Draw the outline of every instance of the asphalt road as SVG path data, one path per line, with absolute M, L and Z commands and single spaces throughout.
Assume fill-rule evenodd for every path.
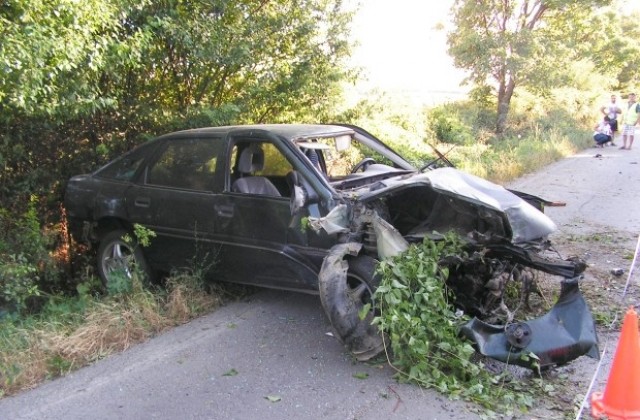
M 469 418 L 459 407 L 463 404 L 452 404 L 435 392 L 396 383 L 389 368 L 354 363 L 336 339 L 326 334 L 330 328 L 317 297 L 284 292 L 266 291 L 253 296 L 249 301 L 231 304 L 210 315 L 203 317 L 120 354 L 112 356 L 68 376 L 47 383 L 34 390 L 0 401 L 0 419 L 282 419 Z M 362 373 L 370 375 L 365 379 L 355 378 Z M 238 373 L 233 376 L 224 376 L 233 369 Z M 280 400 L 271 403 L 268 397 Z
M 573 156 L 557 162 L 536 173 L 525 176 L 511 183 L 509 187 L 536 194 L 553 201 L 562 201 L 567 203 L 567 207 L 548 207 L 545 211 L 556 223 L 559 228 L 558 234 L 586 232 L 590 229 L 606 227 L 622 231 L 640 233 L 640 213 L 637 209 L 640 205 L 640 130 L 638 130 L 633 150 L 620 150 L 616 147 L 594 148 L 587 149 Z M 617 139 L 616 144 L 621 146 L 621 140 Z
M 395 382 L 391 367 L 355 363 L 335 338 L 330 335 L 331 328 L 324 314 L 318 297 L 277 291 L 261 291 L 245 301 L 229 304 L 212 314 L 200 318 L 122 353 L 98 362 L 64 377 L 46 383 L 33 390 L 0 400 L 0 419 L 284 419 L 466 419 L 479 417 L 468 404 L 450 400 L 437 392 Z M 546 212 L 558 223 L 560 234 L 583 232 L 603 226 L 630 232 L 640 232 L 640 169 L 638 165 L 640 142 L 633 151 L 624 151 L 613 147 L 587 150 L 516 181 L 509 186 L 554 200 L 567 202 L 566 207 L 550 207 Z

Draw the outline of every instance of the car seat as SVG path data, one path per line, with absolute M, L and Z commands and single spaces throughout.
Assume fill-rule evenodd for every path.
M 253 174 L 264 169 L 264 153 L 259 144 L 253 143 L 243 149 L 240 155 L 238 163 L 238 170 L 241 175 L 232 185 L 232 191 L 241 193 L 276 196 L 280 196 L 279 191 L 268 178 L 260 176 L 254 176 Z

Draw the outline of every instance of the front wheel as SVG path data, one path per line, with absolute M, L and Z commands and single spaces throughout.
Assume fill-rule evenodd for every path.
M 113 290 L 114 287 L 121 291 L 124 289 L 130 289 L 133 277 L 137 273 L 141 275 L 143 281 L 151 280 L 151 272 L 148 266 L 140 246 L 135 239 L 134 235 L 124 230 L 116 230 L 110 232 L 103 237 L 100 242 L 97 253 L 97 265 L 98 273 L 105 287 L 109 290 Z
M 333 258 L 334 253 L 325 259 L 320 275 L 320 296 L 322 304 L 333 327 L 341 340 L 356 358 L 361 361 L 369 360 L 385 349 L 381 334 L 376 326 L 372 324 L 375 313 L 376 305 L 373 299 L 375 291 L 380 283 L 380 276 L 375 272 L 376 266 L 376 260 L 366 256 L 344 259 Z M 368 311 L 363 310 L 368 304 Z

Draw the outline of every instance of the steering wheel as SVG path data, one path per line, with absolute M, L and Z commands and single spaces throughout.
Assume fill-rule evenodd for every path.
M 363 173 L 369 165 L 377 163 L 376 162 L 373 158 L 367 157 L 366 157 L 356 164 L 351 171 L 351 175 L 357 172 L 358 170 L 362 169 Z
M 437 154 L 438 158 L 435 159 L 422 166 L 420 169 L 420 173 L 421 172 L 425 169 L 430 167 L 436 163 L 441 160 L 447 165 L 445 166 L 454 167 L 455 167 L 453 163 L 448 160 L 444 154 L 443 154 L 438 150 L 434 148 L 433 149 L 436 154 Z

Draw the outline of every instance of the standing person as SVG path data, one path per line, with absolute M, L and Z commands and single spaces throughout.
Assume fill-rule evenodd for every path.
M 602 114 L 609 117 L 609 123 L 611 130 L 611 134 L 612 138 L 611 145 L 615 147 L 615 136 L 618 131 L 618 114 L 622 113 L 621 109 L 616 102 L 618 97 L 615 95 L 611 95 L 610 102 L 601 107 L 600 112 L 601 110 Z
M 593 138 L 596 143 L 596 147 L 603 148 L 607 143 L 612 142 L 612 131 L 610 125 L 610 118 L 606 115 L 603 120 L 594 127 L 595 132 L 594 133 Z
M 635 93 L 630 93 L 628 97 L 628 105 L 626 110 L 623 114 L 623 130 L 622 132 L 623 146 L 619 148 L 625 150 L 631 150 L 634 139 L 636 125 L 640 122 L 640 104 L 636 103 L 636 97 Z M 629 144 L 627 147 L 627 138 L 629 140 Z

